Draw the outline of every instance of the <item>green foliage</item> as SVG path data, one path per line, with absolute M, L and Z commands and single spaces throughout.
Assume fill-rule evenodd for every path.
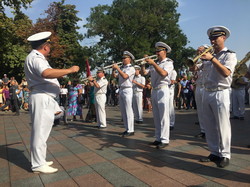
M 0 64 L 1 68 L 0 71 L 0 75 L 2 75 L 6 73 L 10 76 L 15 76 L 17 80 L 22 80 L 20 79 L 24 76 L 23 67 L 28 48 L 27 42 L 25 40 L 27 37 L 29 33 L 26 31 L 30 30 L 31 25 L 31 21 L 23 13 L 19 12 L 19 13 L 15 15 L 14 19 L 6 17 L 5 15 L 0 13 L 0 39 L 1 43 L 0 48 Z
M 0 13 L 3 13 L 4 15 L 5 8 L 4 10 L 4 5 L 6 8 L 6 6 L 11 8 L 14 9 L 15 12 L 20 12 L 20 10 L 22 7 L 27 9 L 29 4 L 32 4 L 30 3 L 34 0 L 0 0 Z
M 173 53 L 169 56 L 177 62 L 176 65 L 180 66 L 181 62 L 187 53 L 185 47 L 188 41 L 186 37 L 182 32 L 178 25 L 179 15 L 176 11 L 178 4 L 175 0 L 114 0 L 112 6 L 100 5 L 91 9 L 91 14 L 87 19 L 88 23 L 85 26 L 88 30 L 86 37 L 90 38 L 99 36 L 100 40 L 94 48 L 106 49 L 104 50 L 99 50 L 101 55 L 105 54 L 107 59 L 112 58 L 117 61 L 120 60 L 121 55 L 124 50 L 128 50 L 134 54 L 138 60 L 138 58 L 142 58 L 144 54 L 152 55 L 154 52 L 154 44 L 158 41 L 165 42 L 172 47 Z

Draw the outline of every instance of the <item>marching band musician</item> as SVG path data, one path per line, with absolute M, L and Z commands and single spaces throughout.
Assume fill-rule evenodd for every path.
M 132 104 L 135 117 L 135 122 L 139 124 L 142 124 L 143 122 L 143 89 L 145 85 L 145 77 L 141 76 L 140 71 L 141 70 L 140 66 L 136 65 L 134 66 L 135 70 L 135 74 L 134 78 L 132 82 L 133 82 L 133 100 Z
M 106 114 L 105 107 L 106 99 L 107 88 L 108 82 L 106 78 L 105 79 L 105 74 L 104 70 L 98 70 L 97 73 L 97 80 L 93 80 L 95 79 L 91 76 L 88 77 L 88 80 L 93 83 L 94 87 L 95 101 L 95 106 L 97 122 L 98 128 L 102 129 L 107 127 L 106 120 Z
M 112 65 L 113 70 L 112 75 L 114 77 L 119 77 L 119 99 L 120 109 L 122 116 L 122 117 L 124 124 L 125 130 L 122 134 L 121 132 L 122 137 L 133 136 L 134 134 L 134 115 L 132 107 L 133 90 L 132 88 L 133 84 L 132 81 L 134 77 L 135 73 L 135 69 L 136 68 L 132 67 L 131 62 L 135 59 L 133 55 L 128 51 L 124 51 L 122 57 L 123 65 L 120 69 L 117 64 Z M 115 73 L 115 70 L 117 70 L 118 74 Z
M 194 137 L 206 139 L 205 138 L 205 131 L 203 121 L 204 120 L 202 116 L 203 115 L 202 108 L 202 98 L 204 90 L 204 80 L 206 73 L 206 63 L 209 63 L 209 61 L 201 60 L 201 63 L 196 63 L 196 64 L 192 69 L 194 72 L 196 80 L 195 96 L 195 100 L 197 108 L 197 112 L 200 129 L 200 133 Z M 197 55 L 199 55 L 207 49 L 210 47 L 207 45 L 203 45 L 197 48 Z
M 234 71 L 237 61 L 236 54 L 230 50 L 225 47 L 225 41 L 230 35 L 229 29 L 223 26 L 215 26 L 208 29 L 207 33 L 214 50 L 213 56 L 210 52 L 204 54 L 201 58 L 210 61 L 210 65 L 208 67 L 208 73 L 204 81 L 203 108 L 203 118 L 204 126 L 206 134 L 206 139 L 210 153 L 208 157 L 200 159 L 201 162 L 216 162 L 219 167 L 223 168 L 229 165 L 229 161 L 231 157 L 231 136 L 230 111 L 230 95 L 229 91 L 232 81 L 232 75 Z
M 231 87 L 232 87 L 232 111 L 233 117 L 232 115 L 231 119 L 235 119 L 244 120 L 245 110 L 245 89 L 248 84 L 248 81 L 246 77 L 237 75 L 237 70 L 235 70 Z M 244 68 L 247 69 L 247 68 L 246 64 Z
M 168 75 L 173 71 L 173 61 L 167 57 L 167 53 L 171 53 L 171 48 L 165 43 L 161 42 L 157 42 L 155 45 L 157 57 L 158 57 L 158 61 L 156 62 L 152 59 L 146 59 L 147 63 L 151 65 L 147 70 L 143 64 L 142 69 L 142 74 L 145 75 L 150 73 L 151 77 L 151 81 L 153 89 L 152 92 L 152 103 L 154 120 L 155 128 L 155 132 L 156 140 L 151 144 L 154 145 L 159 149 L 166 147 L 169 143 L 169 138 L 170 130 L 169 123 L 170 125 L 169 112 L 169 88 L 170 80 Z
M 30 149 L 32 169 L 33 172 L 44 173 L 55 173 L 59 169 L 51 167 L 54 161 L 46 161 L 46 152 L 47 146 L 46 142 L 48 138 L 52 128 L 55 117 L 55 113 L 58 117 L 62 111 L 58 104 L 55 100 L 56 96 L 60 93 L 60 86 L 57 78 L 73 73 L 78 72 L 80 67 L 76 66 L 73 66 L 67 69 L 53 69 L 45 58 L 50 54 L 52 43 L 50 40 L 51 32 L 41 32 L 30 36 L 27 40 L 30 42 L 33 49 L 30 53 L 26 58 L 24 66 L 25 75 L 30 89 L 31 91 L 29 103 L 30 103 L 30 110 L 32 125 L 30 145 L 31 149 Z
M 171 82 L 170 81 L 169 88 L 170 97 L 169 102 L 169 110 L 170 114 L 169 112 L 170 118 L 170 130 L 173 130 L 175 125 L 175 114 L 174 99 L 175 86 L 177 74 L 178 73 L 174 70 L 173 70 L 169 77 Z

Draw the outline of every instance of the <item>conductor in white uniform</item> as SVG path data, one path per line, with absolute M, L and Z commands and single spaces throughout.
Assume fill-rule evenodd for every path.
M 58 104 L 55 100 L 56 96 L 60 93 L 60 87 L 57 78 L 61 77 L 68 74 L 78 72 L 80 67 L 76 66 L 66 69 L 53 69 L 49 64 L 46 58 L 50 53 L 51 49 L 52 42 L 50 40 L 51 32 L 41 32 L 30 36 L 27 40 L 30 42 L 33 49 L 30 53 L 26 58 L 24 68 L 25 73 L 29 88 L 31 90 L 29 103 L 30 105 L 30 110 L 32 125 L 30 145 L 31 147 L 31 168 L 33 172 L 40 173 L 55 173 L 59 169 L 49 166 L 53 164 L 53 161 L 46 161 L 47 140 L 51 131 L 55 117 L 55 115 L 59 116 L 62 112 Z
M 119 76 L 119 101 L 122 117 L 124 124 L 125 130 L 122 134 L 121 132 L 122 137 L 131 136 L 135 135 L 134 134 L 134 115 L 133 111 L 132 106 L 133 88 L 132 90 L 133 83 L 132 83 L 135 73 L 135 69 L 131 64 L 131 62 L 135 59 L 133 55 L 128 51 L 124 51 L 123 54 L 122 58 L 123 60 L 123 64 L 121 68 L 116 64 L 115 63 L 112 67 L 113 69 L 112 76 L 115 77 Z M 118 70 L 118 75 L 116 74 L 114 70 Z
M 230 88 L 232 81 L 232 75 L 234 71 L 237 61 L 236 54 L 230 50 L 225 47 L 225 41 L 230 35 L 229 29 L 223 26 L 215 26 L 208 29 L 207 33 L 211 43 L 214 49 L 214 54 L 209 53 L 211 52 L 206 53 L 200 58 L 210 61 L 210 65 L 206 63 L 207 68 L 207 75 L 205 75 L 204 85 L 203 102 L 203 122 L 205 130 L 206 136 L 206 140 L 211 154 L 207 157 L 200 160 L 203 162 L 216 162 L 219 167 L 223 168 L 229 165 L 229 161 L 231 157 L 231 133 L 230 112 Z
M 166 44 L 162 42 L 157 42 L 155 45 L 157 57 L 158 57 L 158 61 L 156 62 L 152 59 L 146 59 L 146 60 L 150 66 L 149 69 L 145 69 L 144 64 L 142 67 L 142 74 L 145 75 L 150 73 L 152 86 L 152 103 L 154 120 L 155 130 L 155 134 L 156 140 L 151 144 L 154 145 L 159 149 L 166 147 L 169 143 L 170 126 L 169 105 L 170 94 L 169 92 L 170 76 L 173 70 L 173 61 L 169 58 L 167 58 L 167 53 L 171 53 L 171 48 Z

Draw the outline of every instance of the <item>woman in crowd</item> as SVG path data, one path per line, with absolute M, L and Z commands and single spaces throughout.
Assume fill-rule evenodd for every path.
M 151 80 L 146 80 L 146 83 L 144 91 L 145 91 L 145 105 L 146 103 L 145 109 L 149 110 L 147 111 L 150 112 L 152 111 L 151 99 L 151 95 L 152 87 L 150 81 Z
M 73 116 L 73 120 L 76 120 L 76 115 L 79 115 L 81 120 L 83 120 L 82 111 L 82 105 L 80 103 L 82 92 L 82 87 L 80 83 L 79 85 L 77 80 L 74 80 L 73 83 L 72 87 L 70 87 L 69 92 L 69 106 L 67 115 L 72 116 Z
M 29 100 L 29 90 L 27 86 L 24 86 L 23 89 L 23 95 L 24 99 L 23 108 L 26 112 L 27 111 L 29 110 L 29 104 L 28 106 Z

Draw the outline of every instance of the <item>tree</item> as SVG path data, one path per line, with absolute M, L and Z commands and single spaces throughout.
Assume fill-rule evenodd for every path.
M 14 9 L 14 11 L 20 12 L 20 10 L 22 7 L 27 9 L 29 4 L 32 4 L 30 3 L 34 0 L 0 0 L 0 13 L 3 13 L 4 15 L 4 10 L 5 12 L 4 6 L 9 7 L 13 9 Z
M 27 16 L 20 12 L 16 14 L 14 18 L 9 18 L 4 15 L 0 13 L 0 38 L 1 42 L 0 49 L 0 63 L 1 65 L 0 74 L 8 73 L 10 77 L 11 76 L 15 76 L 17 80 L 21 81 L 21 79 L 24 75 L 23 69 L 25 57 L 27 56 L 28 45 L 26 39 L 28 37 L 30 28 L 32 27 L 32 23 Z
M 53 2 L 45 12 L 47 16 L 43 19 L 38 19 L 34 27 L 34 33 L 36 32 L 43 31 L 47 30 L 52 32 L 52 39 L 55 43 L 53 45 L 53 49 L 51 53 L 50 60 L 52 67 L 64 68 L 68 67 L 72 65 L 79 65 L 83 70 L 85 65 L 85 61 L 88 56 L 85 55 L 89 53 L 87 48 L 81 46 L 79 42 L 83 39 L 83 35 L 78 32 L 79 27 L 76 22 L 81 21 L 81 19 L 77 17 L 78 10 L 75 10 L 75 5 L 64 4 L 64 0 L 60 2 Z
M 190 53 L 189 49 L 185 49 L 187 42 L 187 37 L 182 32 L 178 25 L 179 15 L 176 11 L 178 4 L 176 0 L 153 0 L 155 1 L 147 0 L 114 0 L 112 6 L 104 5 L 100 5 L 91 9 L 91 14 L 87 19 L 88 23 L 84 25 L 88 30 L 86 37 L 90 38 L 100 36 L 100 41 L 96 43 L 96 48 L 106 49 L 100 53 L 106 55 L 106 59 L 112 58 L 117 61 L 119 60 L 123 50 L 128 50 L 134 54 L 138 58 L 142 58 L 144 54 L 150 54 L 154 53 L 154 44 L 158 41 L 166 42 L 172 48 L 173 52 L 170 57 L 174 59 L 180 67 L 182 59 L 187 57 L 185 55 Z

